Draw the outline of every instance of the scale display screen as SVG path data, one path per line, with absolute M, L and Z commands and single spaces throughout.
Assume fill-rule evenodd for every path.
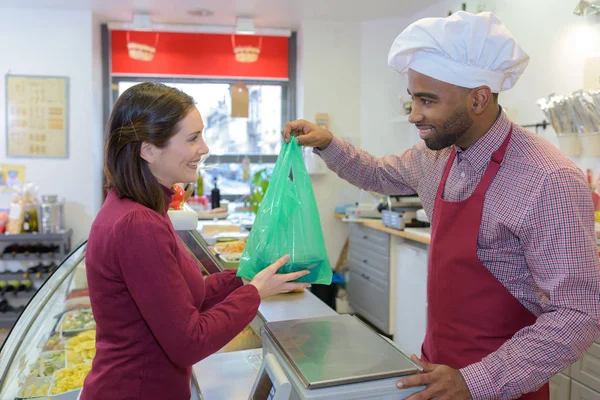
M 262 369 L 262 372 L 256 384 L 256 387 L 253 393 L 251 393 L 249 400 L 274 400 L 275 392 L 275 388 L 271 379 L 268 373 L 265 369 Z
M 249 400 L 289 400 L 291 392 L 291 384 L 280 365 L 272 354 L 266 354 L 263 360 L 260 370 L 249 397 Z

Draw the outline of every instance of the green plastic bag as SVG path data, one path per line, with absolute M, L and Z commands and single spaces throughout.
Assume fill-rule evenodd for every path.
M 269 186 L 261 203 L 239 264 L 237 276 L 251 280 L 259 272 L 287 254 L 291 255 L 288 263 L 279 269 L 278 273 L 289 273 L 308 269 L 310 273 L 296 281 L 331 285 L 332 272 L 325 247 L 319 215 L 310 179 L 303 160 L 301 146 L 297 144 L 296 138 L 292 137 L 289 143 L 284 143 L 273 172 Z

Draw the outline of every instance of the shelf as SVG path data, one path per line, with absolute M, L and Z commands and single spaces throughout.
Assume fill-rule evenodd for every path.
M 9 234 L 0 234 L 0 242 L 41 242 L 58 241 L 62 241 L 71 237 L 73 233 L 72 229 L 68 229 L 61 233 L 52 233 L 48 234 L 36 233 Z
M 6 313 L 0 313 L 0 328 L 12 328 L 12 327 L 15 323 L 20 315 L 20 313 L 12 312 L 8 312 Z
M 38 261 L 56 261 L 61 262 L 66 256 L 66 254 L 60 252 L 56 252 L 51 256 L 47 253 L 41 253 L 40 255 L 32 254 L 26 255 L 22 253 L 17 253 L 14 257 L 12 254 L 0 255 L 0 261 L 29 261 L 33 262 Z
M 0 280 L 7 280 L 5 281 L 13 280 L 18 280 L 29 279 L 36 283 L 41 283 L 46 281 L 50 274 L 51 273 L 42 273 L 41 277 L 39 278 L 36 277 L 35 274 L 31 274 L 28 278 L 23 277 L 25 272 L 0 272 Z

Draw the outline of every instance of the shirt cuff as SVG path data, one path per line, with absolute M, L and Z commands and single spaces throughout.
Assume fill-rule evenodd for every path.
M 467 366 L 459 370 L 463 377 L 466 383 L 473 400 L 494 399 L 498 398 L 492 379 L 488 371 L 481 361 Z
M 313 147 L 313 152 L 321 157 L 325 161 L 335 159 L 341 155 L 344 143 L 343 139 L 333 136 L 333 138 L 329 145 L 325 149 L 321 150 Z

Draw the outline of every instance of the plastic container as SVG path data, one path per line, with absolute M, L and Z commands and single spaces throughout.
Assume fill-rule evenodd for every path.
M 581 144 L 581 148 L 580 157 L 600 157 L 600 133 L 591 133 L 587 134 L 579 134 Z
M 221 261 L 222 265 L 224 268 L 233 269 L 237 269 L 239 265 L 239 261 L 241 257 L 242 253 L 232 253 L 228 254 L 219 254 L 219 258 Z
M 245 241 L 237 240 L 239 241 L 224 242 L 220 242 L 215 244 L 213 248 L 216 254 L 233 254 L 242 253 L 245 247 L 246 243 Z
M 30 371 L 27 379 L 38 378 L 51 378 L 56 370 L 65 368 L 66 364 L 66 355 L 64 350 L 58 350 L 56 351 L 52 351 L 42 352 L 39 357 L 34 363 L 30 365 Z
M 75 336 L 80 333 L 87 331 L 96 329 L 95 322 L 89 324 L 88 326 L 79 328 L 69 328 L 65 329 L 65 322 L 70 319 L 74 318 L 78 316 L 78 314 L 87 313 L 91 314 L 91 309 L 84 309 L 80 310 L 74 311 L 64 313 L 58 325 L 59 330 L 63 336 Z M 93 315 L 92 320 L 93 322 Z
M 18 400 L 25 399 L 39 399 L 48 397 L 49 389 L 52 383 L 52 377 L 37 378 L 33 377 L 28 377 L 25 381 L 19 390 L 16 398 L 14 398 Z
M 575 133 L 571 134 L 563 134 L 557 135 L 558 143 L 559 143 L 559 147 L 564 154 L 570 157 L 579 157 L 581 150 L 581 139 L 579 134 Z

